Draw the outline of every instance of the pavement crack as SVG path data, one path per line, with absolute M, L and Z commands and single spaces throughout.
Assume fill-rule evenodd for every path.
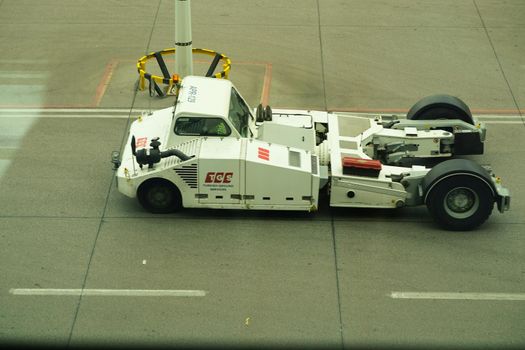
M 85 289 L 97 243 L 99 237 L 101 232 L 102 225 L 104 224 L 112 186 L 115 180 L 115 174 L 112 172 L 112 177 L 108 187 L 102 215 L 99 222 L 97 233 L 95 237 L 89 258 L 86 271 L 82 285 L 82 290 Z M 79 297 L 70 331 L 68 336 L 67 347 L 70 346 L 73 334 L 77 321 L 80 307 L 83 297 L 82 292 Z M 126 126 L 121 139 L 121 146 L 125 141 L 127 134 L 126 130 L 128 130 L 131 119 L 131 115 L 134 107 L 138 90 L 138 84 L 135 84 L 134 94 L 128 116 Z M 153 20 L 151 32 L 147 43 L 145 52 L 148 52 L 152 37 L 157 21 L 162 1 L 163 0 L 159 0 L 158 3 L 156 12 Z
M 476 0 L 472 0 L 477 12 L 483 27 L 485 33 L 497 62 L 503 78 L 508 88 L 509 92 L 523 124 L 525 127 L 525 120 L 522 112 L 518 103 L 515 95 L 511 87 L 508 79 L 506 75 L 496 50 L 485 23 L 478 6 Z
M 323 44 L 321 26 L 321 18 L 320 11 L 319 0 L 317 0 L 316 5 L 317 3 L 318 23 L 318 32 L 319 40 L 321 68 L 321 77 L 323 93 L 323 97 L 324 109 L 326 110 L 328 109 L 327 102 L 326 91 L 325 72 L 324 57 L 323 48 Z
M 338 265 L 337 252 L 336 240 L 335 231 L 335 223 L 333 219 L 333 215 L 331 215 L 331 230 L 334 258 L 335 274 L 337 294 L 338 313 L 339 319 L 339 328 L 341 340 L 341 348 L 344 348 L 344 344 L 343 323 L 342 319 L 341 300 L 340 290 L 339 273 L 340 269 Z

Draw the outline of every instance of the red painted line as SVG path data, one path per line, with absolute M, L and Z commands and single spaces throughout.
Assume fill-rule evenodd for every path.
M 372 113 L 402 113 L 406 114 L 408 111 L 408 109 L 394 108 L 386 108 L 382 109 L 372 108 L 354 108 L 339 107 L 335 108 L 328 108 L 328 111 L 339 112 Z M 496 115 L 500 114 L 505 115 L 521 115 L 525 114 L 525 110 L 511 109 L 471 109 L 472 114 L 492 114 Z M 312 110 L 323 111 L 324 109 L 315 107 L 301 106 L 302 107 L 279 106 L 273 106 L 273 108 L 278 109 L 291 109 Z
M 232 65 L 252 65 L 265 66 L 270 65 L 272 64 L 267 62 L 249 61 L 237 61 L 232 60 Z M 203 63 L 210 63 L 210 61 L 208 60 L 197 59 L 192 62 Z M 165 59 L 165 62 L 175 62 L 175 59 Z M 122 60 L 120 61 L 124 61 L 126 60 Z M 132 60 L 127 60 L 130 61 Z
M 102 79 L 97 86 L 95 96 L 92 104 L 94 107 L 98 107 L 105 93 L 116 67 L 118 63 L 117 59 L 112 59 L 106 66 Z
M 261 104 L 264 106 L 268 105 L 269 102 L 270 88 L 272 77 L 272 65 L 269 63 L 265 65 L 265 73 L 264 77 L 262 90 L 261 95 Z
M 254 65 L 265 66 L 270 65 L 272 64 L 268 62 L 250 61 L 235 61 L 234 63 L 240 65 Z M 233 64 L 233 60 L 232 63 Z
M 389 108 L 384 109 L 364 108 L 344 108 L 331 109 L 329 110 L 345 112 L 368 113 L 407 113 L 409 109 Z M 516 109 L 471 109 L 472 114 L 500 114 L 521 115 L 520 111 Z

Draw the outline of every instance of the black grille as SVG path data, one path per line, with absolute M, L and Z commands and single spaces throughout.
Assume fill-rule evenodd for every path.
M 197 188 L 198 186 L 198 175 L 197 164 L 192 164 L 187 166 L 183 166 L 179 168 L 174 169 L 175 171 L 187 185 L 191 188 Z
M 312 155 L 311 158 L 311 167 L 312 173 L 313 175 L 317 175 L 317 172 L 318 160 L 316 155 Z

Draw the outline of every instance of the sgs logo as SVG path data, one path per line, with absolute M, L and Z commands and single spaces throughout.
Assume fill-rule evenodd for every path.
M 206 174 L 205 183 L 208 184 L 212 183 L 219 184 L 227 184 L 231 182 L 233 174 L 233 172 L 209 172 Z

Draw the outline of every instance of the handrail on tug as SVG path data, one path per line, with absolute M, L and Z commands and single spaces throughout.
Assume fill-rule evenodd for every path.
M 163 57 L 163 55 L 175 54 L 176 48 L 169 48 L 163 50 L 151 53 L 140 58 L 137 63 L 137 68 L 139 75 L 139 83 L 138 88 L 142 91 L 146 89 L 146 79 L 149 83 L 149 88 L 150 96 L 153 96 L 153 90 L 161 97 L 174 94 L 173 89 L 180 81 L 180 78 L 178 74 L 170 75 Z M 208 49 L 192 48 L 192 54 L 203 54 L 214 57 L 207 72 L 205 77 L 220 78 L 227 79 L 231 68 L 231 61 L 227 56 Z M 146 62 L 154 58 L 155 58 L 163 75 L 159 76 L 146 72 Z M 214 74 L 215 69 L 220 61 L 223 61 L 222 67 L 222 71 Z M 167 89 L 164 92 L 159 86 L 159 84 L 167 85 Z

